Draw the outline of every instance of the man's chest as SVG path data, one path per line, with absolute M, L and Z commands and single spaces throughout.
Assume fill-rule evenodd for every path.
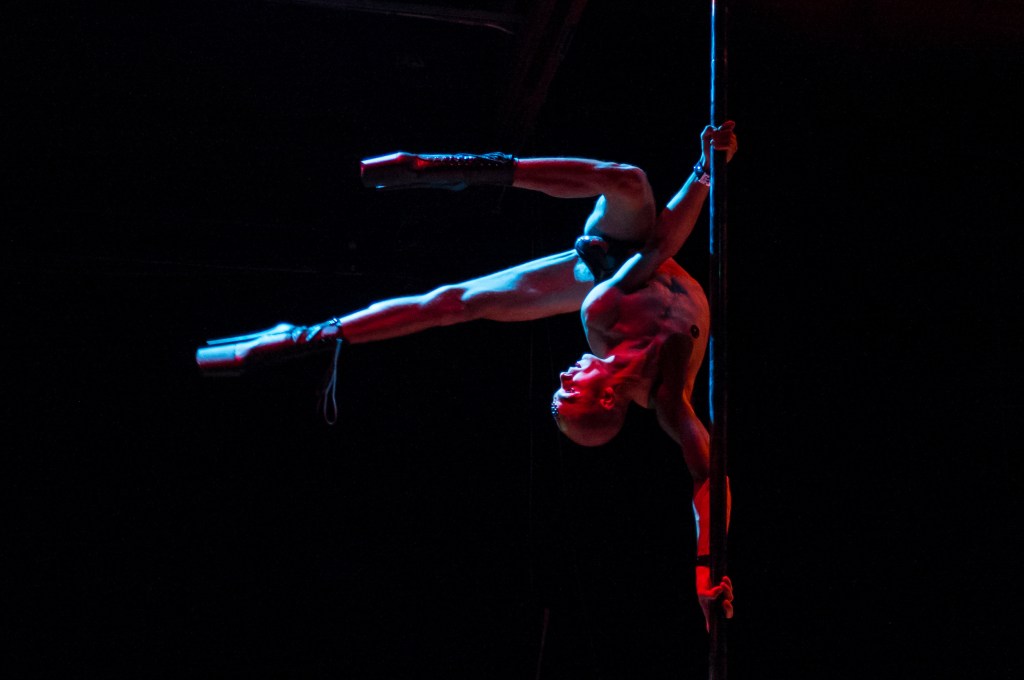
M 674 333 L 684 333 L 697 336 L 706 335 L 710 321 L 706 297 L 696 281 L 680 277 L 657 275 L 642 289 L 626 294 L 613 288 L 597 291 L 586 302 L 583 308 L 583 318 L 593 350 L 601 350 L 596 345 L 614 345 L 623 341 L 640 341 Z

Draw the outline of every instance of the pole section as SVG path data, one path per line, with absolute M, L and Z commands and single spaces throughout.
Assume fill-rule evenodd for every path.
M 712 583 L 718 583 L 727 572 L 726 536 L 727 532 L 727 501 L 726 492 L 727 430 L 727 325 L 726 152 L 717 150 L 712 152 L 710 178 L 710 266 L 709 279 L 711 319 L 711 331 L 709 343 L 709 396 L 711 427 L 710 454 L 710 546 Z M 725 0 L 711 0 L 711 125 L 718 126 L 728 119 L 726 89 L 727 79 L 726 23 L 727 9 Z M 709 678 L 713 680 L 727 680 L 727 629 L 725 616 L 716 611 L 710 621 Z

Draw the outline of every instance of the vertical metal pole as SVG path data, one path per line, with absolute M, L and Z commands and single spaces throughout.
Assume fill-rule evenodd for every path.
M 712 583 L 718 583 L 727 572 L 726 530 L 727 526 L 726 470 L 727 452 L 727 355 L 727 308 L 726 151 L 714 151 L 710 160 L 710 263 L 709 282 L 711 318 L 709 382 L 709 398 L 711 418 L 710 461 L 710 546 Z M 726 39 L 727 9 L 725 0 L 712 0 L 711 13 L 711 124 L 717 126 L 727 120 L 726 107 L 727 62 Z M 710 619 L 709 676 L 711 680 L 727 680 L 727 629 L 725 617 L 718 611 Z

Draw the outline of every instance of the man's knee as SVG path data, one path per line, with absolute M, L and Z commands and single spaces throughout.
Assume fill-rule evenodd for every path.
M 625 196 L 642 196 L 648 193 L 650 186 L 646 172 L 637 166 L 621 163 L 604 163 L 598 170 L 604 175 L 603 180 L 608 184 L 608 190 L 604 193 Z
M 606 210 L 614 214 L 622 210 L 626 210 L 633 213 L 640 213 L 646 211 L 654 213 L 654 196 L 646 172 L 637 166 L 625 164 L 611 164 L 605 171 L 607 175 L 604 181 L 605 187 L 603 194 L 607 202 Z

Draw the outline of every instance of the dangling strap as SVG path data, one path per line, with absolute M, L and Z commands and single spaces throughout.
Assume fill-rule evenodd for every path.
M 337 422 L 338 414 L 336 396 L 337 378 L 340 352 L 343 344 L 343 339 L 339 336 L 336 340 L 335 350 L 331 366 L 327 376 L 325 388 L 321 399 L 323 407 L 324 418 L 328 425 L 333 425 Z

